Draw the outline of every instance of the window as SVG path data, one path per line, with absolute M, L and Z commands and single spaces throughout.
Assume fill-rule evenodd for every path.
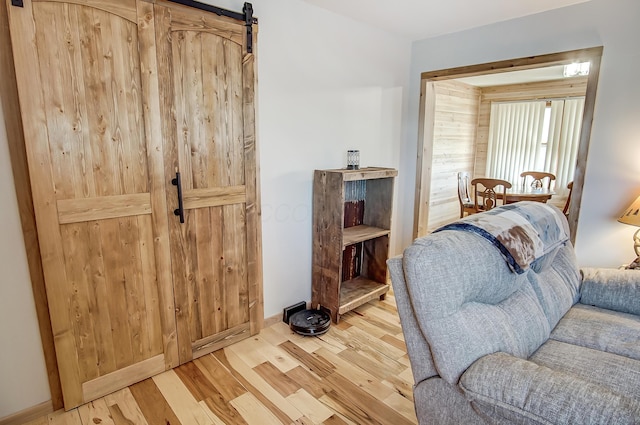
M 542 131 L 540 143 L 540 148 L 535 162 L 535 166 L 534 170 L 544 170 L 545 157 L 547 149 L 548 143 L 549 130 L 551 115 L 551 102 L 547 102 L 544 113 Z
M 556 175 L 555 190 L 558 195 L 563 196 L 568 183 L 573 180 L 584 105 L 584 97 L 548 101 L 539 101 L 492 103 L 491 110 L 486 176 L 507 180 L 514 184 L 520 184 L 520 172 L 529 170 L 550 172 Z

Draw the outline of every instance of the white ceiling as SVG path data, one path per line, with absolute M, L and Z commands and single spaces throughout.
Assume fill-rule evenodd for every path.
M 589 0 L 402 0 L 303 0 L 311 4 L 408 38 L 412 41 L 468 29 L 584 2 Z
M 563 73 L 563 65 L 552 66 L 518 71 L 511 71 L 492 74 L 461 78 L 456 80 L 479 87 L 484 87 L 532 82 L 555 80 L 564 78 Z

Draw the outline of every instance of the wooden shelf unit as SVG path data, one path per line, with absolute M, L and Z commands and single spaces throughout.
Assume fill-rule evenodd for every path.
M 389 289 L 386 261 L 388 257 L 394 182 L 398 170 L 388 168 L 371 167 L 355 170 L 340 169 L 328 170 L 316 170 L 314 174 L 313 203 L 313 255 L 312 278 L 312 308 L 321 306 L 329 310 L 333 321 L 338 324 L 341 315 L 375 298 L 383 299 Z

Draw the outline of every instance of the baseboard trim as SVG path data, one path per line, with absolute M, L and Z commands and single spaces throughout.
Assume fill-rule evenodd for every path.
M 51 413 L 54 412 L 52 400 L 47 401 L 36 405 L 0 419 L 0 425 L 20 425 Z
M 269 317 L 265 318 L 263 322 L 263 328 L 266 328 L 281 321 L 282 321 L 282 314 L 278 314 L 280 315 L 276 315 Z

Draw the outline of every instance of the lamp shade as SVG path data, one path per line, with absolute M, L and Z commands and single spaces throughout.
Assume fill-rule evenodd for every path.
M 635 226 L 640 227 L 640 195 L 625 211 L 618 219 L 619 222 Z M 635 263 L 640 262 L 640 228 L 634 233 L 634 249 L 638 259 L 633 262 Z
M 640 227 L 640 195 L 624 212 L 618 219 L 619 222 L 631 225 Z

